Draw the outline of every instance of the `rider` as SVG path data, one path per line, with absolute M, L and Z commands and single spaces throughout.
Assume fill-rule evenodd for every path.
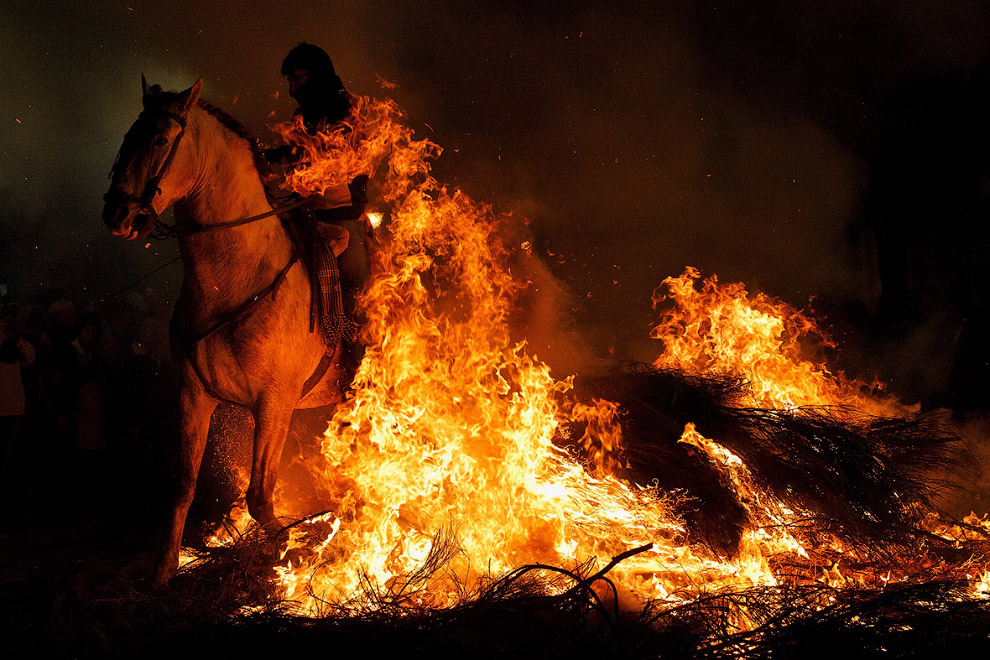
M 359 320 L 355 301 L 356 293 L 363 288 L 369 271 L 368 244 L 368 225 L 364 215 L 367 199 L 368 176 L 360 175 L 348 183 L 329 188 L 324 194 L 310 196 L 312 212 L 319 234 L 310 238 L 315 244 L 314 264 L 323 289 L 323 311 L 320 324 L 334 323 L 333 314 L 343 312 L 343 339 L 346 367 L 353 372 L 360 360 L 364 349 L 353 340 L 354 331 Z M 281 66 L 281 73 L 288 80 L 290 96 L 300 104 L 293 115 L 301 117 L 310 135 L 331 128 L 346 118 L 351 108 L 351 98 L 336 73 L 330 56 L 316 45 L 302 42 L 290 50 Z M 267 159 L 291 165 L 294 161 L 294 149 L 291 144 L 266 151 Z M 347 247 L 335 258 L 339 271 L 339 285 L 335 280 L 331 244 L 340 242 L 342 230 L 347 232 Z M 333 291 L 334 286 L 341 287 L 342 310 L 334 310 Z M 332 334 L 342 331 L 339 327 L 324 334 Z

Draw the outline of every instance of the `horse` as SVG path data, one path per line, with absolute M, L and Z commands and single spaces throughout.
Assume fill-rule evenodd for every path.
M 130 240 L 145 238 L 160 223 L 157 216 L 173 205 L 184 276 L 170 325 L 170 346 L 179 373 L 180 459 L 177 490 L 152 582 L 159 587 L 175 576 L 187 512 L 193 499 L 213 411 L 221 400 L 248 407 L 255 421 L 251 475 L 246 497 L 249 514 L 269 532 L 277 532 L 273 500 L 279 462 L 293 410 L 339 403 L 347 379 L 339 344 L 328 347 L 320 332 L 310 332 L 311 284 L 299 251 L 267 196 L 263 180 L 263 156 L 242 127 L 224 112 L 200 100 L 202 78 L 183 92 L 165 92 L 157 85 L 150 87 L 142 74 L 142 112 L 127 133 L 111 171 L 111 185 L 104 199 L 103 219 L 112 234 Z

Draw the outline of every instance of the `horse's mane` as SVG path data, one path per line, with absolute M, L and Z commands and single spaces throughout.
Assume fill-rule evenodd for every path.
M 238 137 L 244 139 L 248 142 L 254 162 L 262 181 L 265 185 L 266 195 L 269 194 L 268 183 L 272 177 L 271 168 L 256 137 L 237 120 L 227 112 L 203 100 L 199 100 L 197 105 Z
M 273 203 L 277 187 L 274 182 L 275 178 L 257 138 L 238 121 L 225 111 L 203 100 L 198 100 L 197 105 L 237 137 L 246 140 L 269 203 Z M 119 174 L 121 168 L 136 147 L 136 133 L 139 122 L 136 123 L 125 137 L 109 174 L 111 178 Z M 160 85 L 153 85 L 148 91 L 154 98 L 153 103 L 156 107 L 167 110 L 179 99 L 179 93 L 162 91 Z

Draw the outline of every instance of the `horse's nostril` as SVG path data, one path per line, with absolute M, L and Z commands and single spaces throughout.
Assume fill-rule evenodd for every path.
M 130 232 L 130 224 L 129 220 L 133 220 L 136 210 L 131 204 L 126 203 L 120 204 L 108 203 L 104 206 L 103 213 L 103 220 L 113 235 L 124 235 Z
M 130 213 L 128 205 L 124 205 L 108 203 L 104 207 L 102 216 L 105 223 L 110 227 L 118 226 L 127 218 Z

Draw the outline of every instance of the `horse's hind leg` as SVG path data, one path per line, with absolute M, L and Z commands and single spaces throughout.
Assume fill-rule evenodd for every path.
M 250 484 L 246 496 L 249 512 L 254 519 L 270 531 L 275 531 L 274 500 L 274 492 L 282 451 L 288 430 L 293 409 L 292 403 L 274 395 L 261 397 L 254 410 L 255 428 L 254 449 Z
M 155 572 L 154 584 L 160 586 L 168 582 L 178 569 L 178 557 L 187 513 L 194 496 L 197 478 L 207 439 L 211 416 L 218 402 L 206 394 L 197 376 L 186 378 L 180 393 L 179 402 L 181 421 L 181 436 L 178 483 L 166 537 Z

